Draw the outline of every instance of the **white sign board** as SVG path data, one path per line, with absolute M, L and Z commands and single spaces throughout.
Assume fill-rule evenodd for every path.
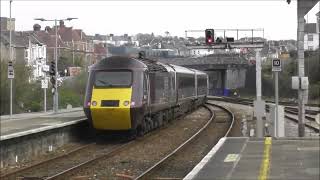
M 44 72 L 48 72 L 49 70 L 49 65 L 44 65 L 43 64 L 42 69 Z
M 309 85 L 309 82 L 308 77 L 303 77 L 293 76 L 292 79 L 292 89 L 300 89 L 307 90 Z
M 272 62 L 272 71 L 277 72 L 278 72 L 282 70 L 281 67 L 281 60 L 279 59 L 273 59 Z
M 309 83 L 308 77 L 301 77 L 301 89 L 306 90 L 308 89 Z
M 292 89 L 294 89 L 298 90 L 300 87 L 300 81 L 298 76 L 293 76 L 292 79 Z
M 13 66 L 10 66 L 9 64 L 8 69 L 8 79 L 13 79 L 14 77 L 14 71 Z
M 48 81 L 46 78 L 45 80 L 41 80 L 41 88 L 44 88 L 42 89 L 46 88 L 45 89 L 48 88 Z

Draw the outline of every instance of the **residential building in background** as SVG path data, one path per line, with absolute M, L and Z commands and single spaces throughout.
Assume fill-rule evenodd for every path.
M 315 50 L 319 48 L 319 33 L 320 33 L 319 29 L 320 24 L 319 20 L 320 12 L 319 12 L 316 14 L 317 18 L 317 22 L 315 23 L 306 23 L 304 28 L 305 32 L 304 39 L 304 50 L 314 51 Z
M 66 46 L 68 50 L 70 50 L 72 54 L 72 58 L 73 64 L 74 65 L 75 56 L 79 56 L 84 59 L 85 65 L 89 65 L 96 61 L 93 58 L 94 49 L 94 45 L 93 42 L 88 39 L 86 34 L 84 33 L 82 29 L 73 29 L 73 27 L 66 27 L 63 20 L 59 22 L 58 32 L 59 36 Z
M 30 35 L 29 38 L 29 45 L 26 50 L 25 53 L 25 59 L 27 63 L 28 66 L 32 67 L 32 77 L 29 78 L 32 80 L 37 80 L 42 79 L 46 77 L 46 73 L 43 68 L 47 64 L 46 53 L 46 45 L 41 42 L 38 40 L 32 35 Z
M 1 17 L 0 21 L 1 23 L 1 31 L 10 31 L 10 29 L 13 31 L 15 31 L 15 18 L 11 18 L 11 25 L 10 22 L 10 18 L 5 17 Z
M 40 41 L 34 33 L 30 32 L 21 32 L 13 31 L 12 34 L 13 59 L 14 63 L 21 63 L 27 66 L 31 67 L 31 71 L 32 71 L 30 79 L 31 81 L 36 80 L 43 78 L 45 74 L 42 68 L 46 63 L 46 46 L 44 42 Z M 9 61 L 10 57 L 9 56 L 9 31 L 1 31 L 1 60 Z

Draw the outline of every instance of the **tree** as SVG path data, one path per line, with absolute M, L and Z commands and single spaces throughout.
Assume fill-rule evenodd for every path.
M 60 91 L 60 102 L 59 104 L 61 108 L 66 108 L 66 104 L 70 104 L 77 107 L 82 106 L 82 104 L 84 100 L 85 91 L 88 75 L 88 73 L 84 71 L 82 71 L 80 75 L 75 77 L 69 78 L 71 79 L 66 79 L 62 86 L 61 87 L 59 93 Z
M 85 66 L 84 55 L 79 53 L 75 53 L 73 58 L 72 52 L 68 51 L 63 51 L 58 60 L 58 67 L 59 73 L 62 77 L 63 76 L 65 75 L 64 71 L 70 67 L 78 66 L 79 67 L 83 67 Z
M 13 100 L 12 105 L 13 109 L 13 113 L 19 113 L 29 111 L 29 110 L 34 111 L 39 111 L 41 108 L 41 96 L 38 95 L 41 94 L 40 82 L 34 82 L 29 79 L 31 74 L 31 68 L 27 66 L 25 62 L 18 62 L 14 64 L 14 68 L 15 76 L 13 80 L 13 85 L 12 92 Z M 7 64 L 8 60 L 3 60 L 2 58 L 1 63 L 1 114 L 9 114 L 10 108 L 9 109 L 10 99 L 10 90 L 9 85 L 10 80 L 7 77 Z

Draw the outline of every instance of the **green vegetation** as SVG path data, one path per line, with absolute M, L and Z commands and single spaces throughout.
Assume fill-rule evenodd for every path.
M 84 62 L 84 58 L 83 55 L 82 55 L 75 53 L 73 57 L 72 52 L 69 52 L 63 51 L 60 55 L 58 62 L 58 67 L 59 71 L 63 72 L 63 71 L 69 67 L 76 66 L 80 67 L 84 67 L 85 66 Z
M 63 84 L 59 90 L 59 108 L 66 108 L 67 104 L 71 104 L 74 107 L 78 107 L 83 105 L 84 97 L 85 93 L 85 89 L 87 80 L 87 72 L 82 71 L 80 75 L 76 77 L 73 77 L 69 79 L 66 79 Z
M 14 66 L 15 73 L 15 77 L 13 80 L 13 114 L 27 112 L 34 112 L 43 111 L 44 107 L 44 91 L 41 87 L 41 80 L 33 81 L 29 80 L 31 73 L 31 69 L 24 63 L 15 63 Z M 76 77 L 68 77 L 63 81 L 62 85 L 58 88 L 59 92 L 59 108 L 66 108 L 67 104 L 71 104 L 73 107 L 77 107 L 82 106 L 85 89 L 87 78 L 87 72 L 82 71 L 80 75 Z M 0 99 L 1 107 L 0 111 L 1 115 L 10 114 L 10 81 L 7 77 L 7 60 L 1 59 L 1 80 Z M 52 100 L 51 85 L 49 82 L 49 87 L 46 92 L 47 96 L 47 110 L 52 109 Z M 83 58 L 79 57 L 75 57 L 75 65 L 84 65 Z M 68 63 L 72 62 L 72 56 L 65 59 Z M 60 57 L 60 59 L 62 65 L 64 60 L 65 56 Z
M 320 67 L 320 63 L 319 50 L 314 52 L 305 52 L 305 76 L 309 76 L 309 103 L 319 103 L 320 99 L 320 75 L 319 71 Z M 297 65 L 297 54 L 295 50 L 290 53 L 290 59 L 282 61 L 283 67 L 282 72 L 279 73 L 279 97 L 284 100 L 286 99 L 293 100 L 297 98 L 297 90 L 293 90 L 291 87 L 291 76 L 298 76 Z M 273 74 L 271 68 L 271 58 L 262 65 L 262 93 L 265 99 L 270 99 L 274 98 L 274 83 Z M 255 66 L 251 66 L 248 70 L 246 78 L 246 87 L 240 90 L 240 94 L 243 96 L 251 97 L 255 96 L 256 83 L 255 80 Z

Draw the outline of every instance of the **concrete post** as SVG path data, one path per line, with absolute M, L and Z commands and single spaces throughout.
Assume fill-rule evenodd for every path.
M 11 9 L 12 0 L 10 0 L 10 17 L 9 22 L 10 26 L 9 35 L 9 41 L 10 47 L 9 51 L 10 55 L 10 61 L 13 65 L 13 59 L 12 44 L 12 24 Z M 13 108 L 12 109 L 13 100 L 12 95 L 13 97 L 12 92 L 13 94 L 12 90 L 13 92 L 12 81 L 13 81 L 11 77 L 10 80 L 10 117 L 12 116 Z
M 278 130 L 279 118 L 278 120 L 279 116 L 278 108 L 279 104 L 279 100 L 278 87 L 278 73 L 280 72 L 274 72 L 275 78 L 275 118 L 274 125 L 276 130 L 275 132 L 275 136 L 278 137 Z
M 299 78 L 304 77 L 304 70 L 305 72 L 304 65 L 304 24 L 305 26 L 304 13 L 303 2 L 302 0 L 298 0 L 297 5 L 297 13 L 298 11 L 297 19 L 298 23 L 297 32 L 297 38 L 298 68 L 298 74 Z M 301 89 L 301 86 L 298 91 L 298 118 L 299 122 L 298 125 L 298 133 L 299 137 L 301 137 L 305 136 L 305 122 L 304 115 L 305 117 L 304 96 L 304 90 Z
M 57 19 L 53 20 L 55 21 L 55 47 L 54 51 L 55 53 L 54 52 L 55 60 L 55 71 L 56 69 L 55 76 L 55 84 L 54 97 L 53 95 L 54 101 L 54 108 L 53 106 L 54 113 L 57 113 L 58 111 L 58 55 L 57 57 L 58 51 L 57 52 L 58 46 L 57 48 L 58 40 L 58 34 L 57 23 Z
M 258 138 L 262 138 L 264 135 L 264 124 L 262 119 L 265 114 L 265 109 L 264 111 L 265 106 L 265 102 L 263 101 L 262 100 L 261 95 L 262 97 L 261 88 L 261 56 L 260 54 L 261 48 L 257 48 L 259 49 L 255 49 L 256 53 L 256 100 L 254 103 L 254 113 L 257 120 L 256 125 L 256 135 Z
M 261 98 L 261 57 L 260 53 L 261 49 L 257 49 L 255 50 L 256 52 L 256 96 L 257 100 L 259 100 L 260 102 Z

